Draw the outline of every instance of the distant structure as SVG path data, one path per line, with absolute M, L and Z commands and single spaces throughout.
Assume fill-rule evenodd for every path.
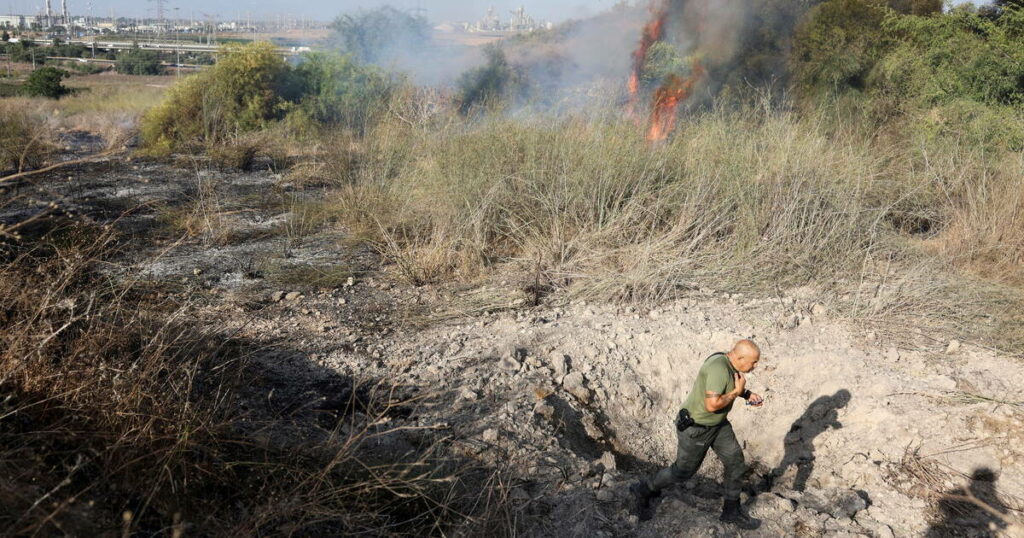
M 45 16 L 44 20 L 47 27 L 52 27 L 53 23 L 52 11 L 51 0 L 45 0 Z
M 61 20 L 62 25 L 69 26 L 71 22 L 69 13 L 68 8 L 67 0 L 61 0 L 62 9 Z
M 463 30 L 469 32 L 504 33 L 521 33 L 553 28 L 552 22 L 536 20 L 526 12 L 525 7 L 521 7 L 511 12 L 511 16 L 507 23 L 502 21 L 496 13 L 494 8 L 490 7 L 483 18 L 475 22 L 461 24 Z

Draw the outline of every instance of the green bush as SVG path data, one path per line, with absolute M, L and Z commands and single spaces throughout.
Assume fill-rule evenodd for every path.
M 155 51 L 144 50 L 136 48 L 121 54 L 117 57 L 116 69 L 118 73 L 132 75 L 158 75 L 163 74 L 164 68 L 161 63 L 161 58 L 159 53 Z
M 304 56 L 301 64 L 294 68 L 291 93 L 296 94 L 301 102 L 301 113 L 311 121 L 322 124 L 345 126 L 362 132 L 378 118 L 395 91 L 397 83 L 375 68 L 359 64 L 350 56 L 342 56 L 335 54 L 312 53 Z
M 375 68 L 357 63 L 352 57 L 318 53 L 305 55 L 298 66 L 292 67 L 282 60 L 270 43 L 255 43 L 250 45 L 230 47 L 216 65 L 175 85 L 161 104 L 145 115 L 142 124 L 142 138 L 145 146 L 153 153 L 160 154 L 183 150 L 208 149 L 216 145 L 237 140 L 246 133 L 268 129 L 281 120 L 287 120 L 286 125 L 295 135 L 311 134 L 324 125 L 351 129 L 360 134 L 379 120 L 400 84 Z
M 868 74 L 884 51 L 886 35 L 881 27 L 887 12 L 882 3 L 872 0 L 830 0 L 811 9 L 795 33 L 791 63 L 796 86 L 802 93 L 812 93 L 864 88 Z
M 258 130 L 283 117 L 290 108 L 282 93 L 289 83 L 289 67 L 269 43 L 255 43 L 244 46 L 229 46 L 222 58 L 216 65 L 175 85 L 169 92 L 167 98 L 144 117 L 142 125 L 142 135 L 145 145 L 157 153 L 161 153 L 199 147 L 207 147 L 224 141 L 241 133 Z
M 57 99 L 71 91 L 62 84 L 62 80 L 70 76 L 69 72 L 56 68 L 47 66 L 38 69 L 32 72 L 27 79 L 23 90 L 26 95 L 36 97 L 45 97 L 53 99 Z

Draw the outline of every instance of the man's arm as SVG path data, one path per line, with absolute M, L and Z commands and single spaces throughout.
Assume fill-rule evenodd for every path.
M 734 374 L 735 388 L 731 391 L 721 394 L 711 391 L 705 391 L 704 406 L 707 411 L 713 413 L 725 408 L 744 393 L 745 389 L 745 377 L 740 373 Z

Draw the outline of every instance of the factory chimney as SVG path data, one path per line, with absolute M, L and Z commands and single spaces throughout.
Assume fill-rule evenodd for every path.
M 51 0 L 45 0 L 45 23 L 47 28 L 52 27 L 52 15 Z
M 62 8 L 62 20 L 63 24 L 70 34 L 70 18 L 68 10 L 67 0 L 61 0 Z

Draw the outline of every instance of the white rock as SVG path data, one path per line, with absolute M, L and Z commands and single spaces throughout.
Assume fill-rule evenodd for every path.
M 493 443 L 497 442 L 498 438 L 498 430 L 491 428 L 493 429 L 488 429 L 483 432 L 482 436 L 482 440 L 489 443 Z
M 958 352 L 962 348 L 961 342 L 953 338 L 949 343 L 945 351 L 946 354 L 953 354 Z
M 569 371 L 569 360 L 567 355 L 559 351 L 555 351 L 550 354 L 550 361 L 556 376 L 565 376 Z

